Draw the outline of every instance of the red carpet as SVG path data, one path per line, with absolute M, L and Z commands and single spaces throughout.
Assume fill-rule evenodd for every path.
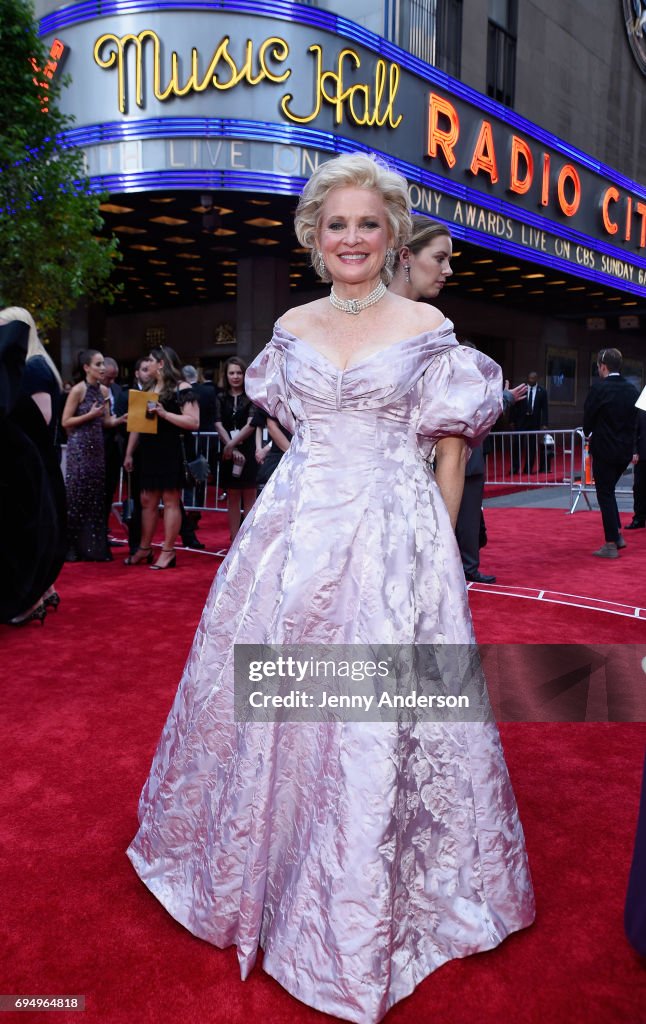
M 473 584 L 469 594 L 478 638 L 483 642 L 508 643 L 646 643 L 646 588 L 644 584 L 644 569 L 646 565 L 646 530 L 625 533 L 627 547 L 616 561 L 594 558 L 592 552 L 603 543 L 600 513 L 580 512 L 570 515 L 556 509 L 496 508 L 485 510 L 489 544 L 481 551 L 481 572 L 496 575 L 496 588 Z M 502 596 L 496 591 L 501 588 L 513 590 L 518 597 Z M 533 595 L 542 591 L 549 592 L 545 601 L 537 601 Z M 588 609 L 576 608 L 577 603 L 588 604 Z M 641 619 L 636 611 L 641 608 Z
M 136 802 L 218 561 L 196 553 L 180 552 L 178 570 L 161 573 L 113 564 L 65 566 L 60 582 L 62 605 L 43 627 L 0 628 L 3 653 L 5 782 L 0 799 L 2 846 L 1 990 L 5 993 L 83 994 L 88 998 L 85 1016 L 57 1013 L 55 1020 L 133 1024 L 245 1024 L 253 1018 L 277 1024 L 316 1024 L 330 1019 L 297 1003 L 257 967 L 246 983 L 240 982 L 234 951 L 217 951 L 176 925 L 137 879 L 123 853 L 136 828 Z M 646 965 L 628 947 L 622 932 L 622 908 L 635 822 L 646 725 L 506 724 L 501 730 L 526 832 L 538 906 L 537 923 L 491 952 L 445 965 L 388 1015 L 387 1024 L 499 1024 L 637 1024 L 646 1020 Z M 600 541 L 597 515 L 492 509 L 487 515 L 490 541 L 482 567 L 510 587 L 537 586 L 638 605 L 642 592 L 646 532 L 628 540 L 630 548 L 616 563 L 598 563 L 588 554 Z M 481 641 L 600 642 L 599 633 L 645 643 L 646 624 L 620 616 L 486 593 L 470 592 Z M 215 528 L 205 523 L 204 538 Z M 623 634 L 627 623 L 636 636 Z

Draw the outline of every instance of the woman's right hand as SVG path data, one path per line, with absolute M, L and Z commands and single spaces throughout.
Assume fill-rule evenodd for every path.
M 133 468 L 133 456 L 126 454 L 124 461 L 123 466 L 126 472 L 132 472 Z
M 98 401 L 96 401 L 90 410 L 90 412 L 92 419 L 96 419 L 104 417 L 105 403 Z

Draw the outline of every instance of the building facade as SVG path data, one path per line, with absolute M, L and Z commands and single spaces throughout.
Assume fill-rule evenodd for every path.
M 290 228 L 296 197 L 314 167 L 338 153 L 356 150 L 379 152 L 406 176 L 414 209 L 449 224 L 456 240 L 455 275 L 441 302 L 459 331 L 497 359 L 514 382 L 536 368 L 553 393 L 552 426 L 578 423 L 598 347 L 616 345 L 626 354 L 633 379 L 643 383 L 646 303 L 646 147 L 640 127 L 646 63 L 646 42 L 631 0 L 600 0 L 593 12 L 580 0 L 564 6 L 547 0 L 354 0 L 351 9 L 335 0 L 298 5 L 280 0 L 167 0 L 100 0 L 64 5 L 41 1 L 37 6 L 42 36 L 72 78 L 61 105 L 76 119 L 67 141 L 83 148 L 92 185 L 107 194 L 103 216 L 121 240 L 124 293 L 120 305 L 91 319 L 92 340 L 121 361 L 130 362 L 158 339 L 175 346 L 184 359 L 211 368 L 232 351 L 249 358 L 263 345 L 280 311 L 321 292 Z M 86 327 L 80 313 L 63 341 L 65 360 Z M 569 368 L 565 390 L 549 384 L 554 366 Z

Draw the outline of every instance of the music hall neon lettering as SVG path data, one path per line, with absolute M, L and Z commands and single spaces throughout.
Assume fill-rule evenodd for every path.
M 243 60 L 239 65 L 230 52 L 230 37 L 225 36 L 216 48 L 205 71 L 201 74 L 199 68 L 199 51 L 194 46 L 191 51 L 190 72 L 183 83 L 180 79 L 180 56 L 173 50 L 170 56 L 170 73 L 167 80 L 162 80 L 161 42 L 155 31 L 145 29 L 137 35 L 129 33 L 119 37 L 113 33 L 107 33 L 97 39 L 94 46 L 94 61 L 103 69 L 117 68 L 118 107 L 121 113 L 126 113 L 128 106 L 126 91 L 126 59 L 129 46 L 135 49 L 135 101 L 138 107 L 144 107 L 143 83 L 144 77 L 144 48 L 147 43 L 152 44 L 153 60 L 153 93 L 159 101 L 166 101 L 172 96 L 180 97 L 214 88 L 221 91 L 232 89 L 243 81 L 254 87 L 264 80 L 275 83 L 283 82 L 292 74 L 288 68 L 279 72 L 270 68 L 269 61 L 281 64 L 289 55 L 288 43 L 280 37 L 269 37 L 257 48 L 257 69 L 254 73 L 254 46 L 251 40 L 246 41 Z M 112 44 L 112 48 L 105 52 L 106 44 Z
M 315 59 L 315 106 L 309 114 L 302 116 L 295 114 L 289 107 L 294 98 L 292 94 L 285 95 L 281 102 L 281 108 L 286 117 L 298 124 L 308 123 L 319 117 L 324 101 L 335 108 L 335 125 L 343 123 L 344 108 L 349 120 L 360 126 L 374 126 L 381 127 L 386 124 L 395 129 L 402 121 L 402 115 L 395 116 L 393 108 L 399 85 L 400 69 L 396 63 L 391 63 L 388 74 L 386 62 L 380 57 L 376 62 L 373 87 L 366 83 L 345 84 L 345 59 L 349 59 L 354 68 L 360 69 L 361 59 L 355 51 L 347 47 L 338 53 L 336 71 L 323 71 L 322 46 L 313 43 L 308 49 Z M 382 110 L 387 78 L 388 82 L 388 98 Z
M 126 114 L 128 107 L 127 82 L 127 58 L 129 49 L 135 52 L 135 104 L 144 108 L 144 51 L 147 46 L 152 50 L 152 87 L 155 98 L 162 102 L 174 97 L 182 97 L 212 88 L 225 92 L 244 82 L 253 87 L 266 80 L 271 83 L 284 83 L 292 73 L 290 68 L 278 68 L 289 56 L 289 44 L 280 37 L 269 37 L 259 45 L 254 54 L 254 42 L 247 38 L 242 59 L 236 59 L 231 50 L 231 38 L 227 35 L 220 41 L 205 69 L 200 72 L 200 55 L 196 46 L 191 49 L 190 70 L 183 79 L 181 73 L 182 56 L 173 50 L 165 74 L 162 65 L 162 46 L 160 38 L 153 30 L 145 29 L 137 34 L 129 33 L 122 36 L 107 32 L 96 40 L 93 54 L 96 65 L 107 71 L 116 67 L 119 111 Z M 335 107 L 335 124 L 341 124 L 345 115 L 355 125 L 397 128 L 403 118 L 393 112 L 401 75 L 399 65 L 380 58 L 376 61 L 373 82 L 347 82 L 347 71 L 361 68 L 361 57 L 348 47 L 338 53 L 335 70 L 323 70 L 322 47 L 316 44 L 308 48 L 315 58 L 314 108 L 309 114 L 299 115 L 292 111 L 293 93 L 283 95 L 280 108 L 288 119 L 299 124 L 309 123 L 318 116 L 324 103 Z

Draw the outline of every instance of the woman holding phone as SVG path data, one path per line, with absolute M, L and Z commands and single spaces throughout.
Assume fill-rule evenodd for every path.
M 117 418 L 111 415 L 108 390 L 102 383 L 104 372 L 104 357 L 98 350 L 88 349 L 79 354 L 80 381 L 69 392 L 62 415 L 62 425 L 68 434 L 65 477 L 68 508 L 68 546 L 67 561 L 109 561 L 111 557 L 106 531 L 104 502 L 105 478 L 104 427 L 114 427 L 125 421 L 125 415 Z

